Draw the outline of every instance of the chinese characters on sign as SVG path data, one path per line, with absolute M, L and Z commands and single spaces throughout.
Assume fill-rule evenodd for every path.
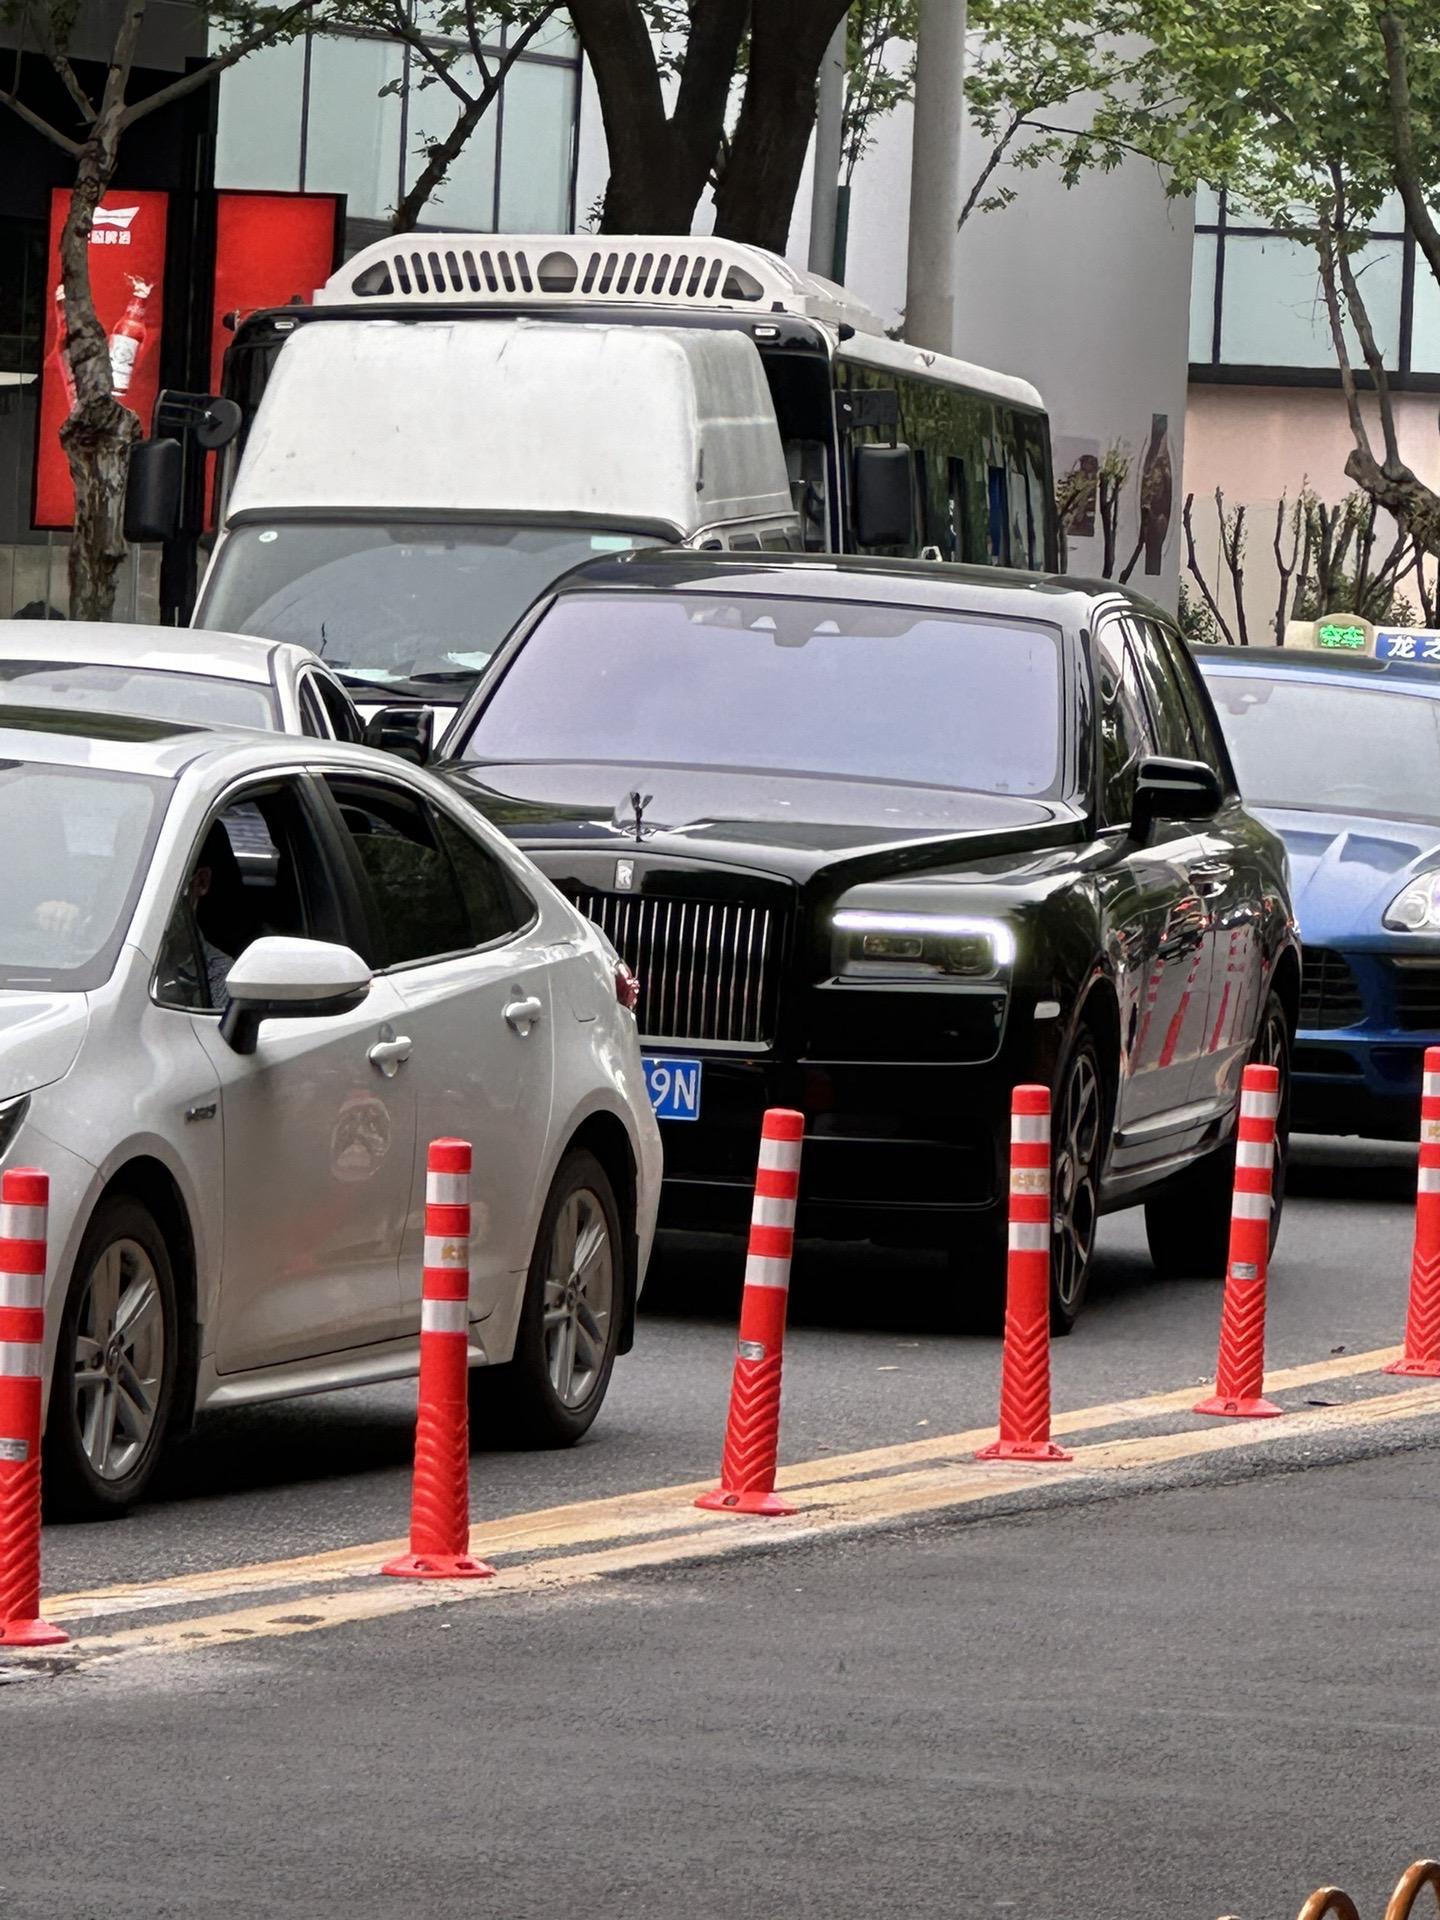
M 140 419 L 143 431 L 148 432 L 159 380 L 168 194 L 153 191 L 115 192 L 107 195 L 95 212 L 89 244 L 90 275 L 97 316 L 107 335 L 114 394 Z M 73 521 L 73 493 L 68 465 L 58 434 L 74 403 L 74 384 L 63 352 L 66 328 L 60 261 L 60 238 L 70 199 L 66 190 L 52 192 L 49 235 L 45 350 L 41 377 L 34 519 L 36 529 L 68 530 Z
M 1440 632 L 1428 630 L 1382 630 L 1377 633 L 1375 653 L 1378 659 L 1408 660 L 1440 665 Z

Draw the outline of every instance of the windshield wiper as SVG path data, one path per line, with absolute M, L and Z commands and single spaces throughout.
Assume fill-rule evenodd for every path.
M 463 684 L 473 682 L 484 669 L 474 668 L 461 669 L 429 670 L 415 673 L 409 676 L 411 682 L 441 685 Z
M 412 681 L 381 681 L 343 670 L 336 670 L 336 676 L 347 689 L 369 696 L 385 704 L 413 703 L 426 704 L 431 696 L 424 690 L 416 690 Z

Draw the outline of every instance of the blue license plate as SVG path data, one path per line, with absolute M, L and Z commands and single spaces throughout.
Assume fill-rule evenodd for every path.
M 658 1120 L 697 1122 L 700 1112 L 702 1065 L 701 1060 L 661 1057 L 645 1057 L 644 1064 L 647 1086 L 653 1110 Z

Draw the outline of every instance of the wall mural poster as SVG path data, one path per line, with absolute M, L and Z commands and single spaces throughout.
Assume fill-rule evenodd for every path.
M 1099 440 L 1056 437 L 1053 450 L 1054 471 L 1057 479 L 1057 500 L 1062 510 L 1066 535 L 1070 539 L 1092 539 L 1098 533 L 1096 512 L 1101 452 Z
M 1151 434 L 1140 473 L 1139 531 L 1144 553 L 1144 571 L 1147 576 L 1157 576 L 1162 572 L 1163 556 L 1174 508 L 1174 474 L 1166 414 L 1152 414 Z
M 159 386 L 168 195 L 164 192 L 111 190 L 97 206 L 89 242 L 89 263 L 96 312 L 108 339 L 113 388 L 117 399 L 137 415 L 147 435 Z M 74 387 L 63 351 L 66 325 L 61 283 L 60 238 L 69 205 L 69 190 L 54 189 L 51 196 L 44 359 L 42 364 L 33 524 L 37 530 L 69 530 L 73 523 L 73 488 L 59 432 L 73 405 Z

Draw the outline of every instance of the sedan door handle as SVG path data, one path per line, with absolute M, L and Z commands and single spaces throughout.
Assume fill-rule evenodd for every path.
M 530 996 L 508 1003 L 504 1009 L 504 1017 L 514 1030 L 523 1036 L 527 1036 L 532 1026 L 541 1018 L 544 1009 L 542 1001 L 538 997 Z
M 412 1040 L 405 1035 L 379 1040 L 369 1048 L 367 1058 L 386 1078 L 393 1078 L 401 1065 L 408 1059 L 412 1050 Z

